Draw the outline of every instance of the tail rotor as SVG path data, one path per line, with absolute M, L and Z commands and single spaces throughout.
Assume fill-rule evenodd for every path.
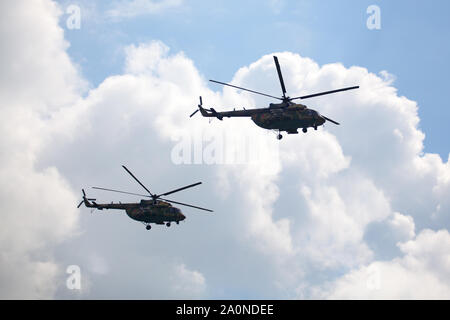
M 201 96 L 199 97 L 200 103 L 198 106 L 199 108 L 193 112 L 190 116 L 191 117 L 195 115 L 200 109 L 202 106 L 202 98 Z
M 77 208 L 78 208 L 86 201 L 96 201 L 96 199 L 91 198 L 87 198 L 84 189 L 82 189 L 83 196 L 82 198 L 83 200 L 78 204 Z

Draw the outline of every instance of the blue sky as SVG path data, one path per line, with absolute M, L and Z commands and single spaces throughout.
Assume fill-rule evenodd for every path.
M 446 95 L 448 88 L 447 76 L 450 71 L 450 44 L 446 39 L 450 30 L 450 23 L 447 16 L 450 9 L 450 3 L 443 1 L 436 2 L 412 1 L 279 1 L 188 1 L 154 14 L 144 14 L 114 21 L 104 15 L 111 7 L 111 3 L 97 2 L 93 4 L 73 1 L 61 1 L 63 8 L 69 4 L 78 4 L 81 8 L 81 29 L 66 30 L 65 38 L 72 44 L 68 51 L 74 61 L 80 65 L 83 75 L 95 86 L 108 76 L 122 72 L 124 55 L 123 46 L 157 39 L 163 41 L 174 52 L 183 51 L 193 61 L 200 72 L 207 78 L 229 81 L 238 68 L 255 61 L 264 54 L 280 51 L 290 51 L 311 58 L 320 64 L 340 62 L 347 67 L 354 65 L 362 66 L 375 74 L 385 69 L 396 77 L 395 85 L 400 94 L 418 102 L 422 128 L 426 135 L 425 152 L 439 153 L 445 161 L 448 156 L 448 145 L 450 109 Z M 369 30 L 366 26 L 367 6 L 377 4 L 381 10 L 381 30 Z M 61 25 L 65 26 L 65 14 L 61 20 Z

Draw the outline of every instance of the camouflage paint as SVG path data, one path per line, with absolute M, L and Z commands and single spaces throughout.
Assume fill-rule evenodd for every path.
M 125 210 L 127 214 L 131 219 L 147 223 L 163 224 L 167 222 L 176 222 L 183 221 L 185 218 L 180 209 L 174 207 L 169 203 L 157 200 L 155 204 L 152 200 L 143 200 L 139 203 L 121 203 L 99 204 L 85 200 L 86 207 L 95 208 L 99 210 L 107 209 Z
M 305 128 L 312 127 L 316 128 L 324 123 L 325 121 L 315 110 L 309 109 L 306 106 L 298 104 L 288 106 L 290 107 L 283 109 L 276 108 L 272 109 L 268 108 L 266 112 L 262 113 L 253 114 L 251 118 L 255 124 L 262 128 L 275 130 L 286 131 L 294 133 L 297 128 Z

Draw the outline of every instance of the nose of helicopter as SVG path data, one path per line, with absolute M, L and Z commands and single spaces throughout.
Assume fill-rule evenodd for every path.
M 317 125 L 321 125 L 325 123 L 325 119 L 323 117 L 319 112 L 315 111 L 315 117 L 316 123 Z
M 180 211 L 179 213 L 180 217 L 180 221 L 185 220 L 186 216 L 185 218 L 185 214 L 184 216 Z
M 324 124 L 326 120 L 320 115 L 319 116 L 317 122 L 318 125 L 322 125 Z

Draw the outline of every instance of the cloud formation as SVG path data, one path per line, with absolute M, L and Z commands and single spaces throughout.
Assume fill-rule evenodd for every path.
M 57 280 L 61 270 L 52 255 L 52 248 L 76 233 L 78 219 L 74 208 L 64 206 L 76 200 L 67 181 L 54 166 L 38 166 L 37 162 L 45 145 L 51 143 L 53 131 L 52 118 L 55 114 L 70 107 L 78 98 L 84 87 L 84 82 L 79 76 L 66 51 L 68 45 L 64 38 L 63 32 L 58 26 L 58 17 L 61 13 L 55 4 L 44 1 L 36 2 L 4 1 L 0 6 L 0 38 L 2 50 L 0 61 L 2 72 L 0 76 L 0 96 L 2 115 L 0 122 L 1 137 L 0 142 L 2 153 L 0 160 L 0 195 L 2 222 L 0 226 L 0 266 L 1 298 L 48 298 L 53 296 L 58 286 Z
M 398 244 L 404 256 L 388 261 L 377 261 L 352 271 L 333 282 L 331 286 L 318 294 L 318 297 L 337 299 L 446 299 L 450 296 L 449 278 L 450 244 L 450 236 L 447 230 L 433 231 L 428 229 L 421 232 L 416 239 Z
M 359 84 L 360 90 L 305 100 L 306 105 L 343 124 L 338 127 L 331 124 L 307 134 L 287 135 L 279 142 L 272 133 L 257 127 L 249 119 L 227 119 L 210 123 L 198 115 L 194 118 L 188 118 L 202 94 L 204 105 L 222 108 L 266 106 L 271 100 L 229 88 L 209 87 L 191 59 L 181 52 L 173 53 L 163 42 L 155 41 L 127 46 L 123 73 L 109 77 L 82 97 L 85 85 L 68 57 L 62 31 L 57 25 L 58 8 L 44 1 L 35 6 L 48 20 L 49 44 L 36 46 L 34 60 L 25 54 L 29 39 L 20 38 L 16 48 L 6 51 L 30 76 L 12 81 L 19 73 L 1 57 L 6 71 L 2 81 L 2 105 L 9 117 L 2 122 L 2 150 L 8 150 L 8 156 L 2 156 L 2 212 L 6 218 L 0 244 L 5 253 L 0 278 L 10 281 L 2 295 L 6 297 L 71 297 L 63 290 L 56 292 L 61 266 L 76 263 L 90 283 L 86 298 L 254 298 L 412 298 L 449 298 L 448 249 L 450 166 L 436 155 L 423 152 L 424 133 L 420 131 L 416 102 L 397 95 L 392 76 L 385 72 L 378 76 L 361 67 L 346 67 L 338 63 L 320 66 L 311 59 L 289 52 L 277 52 L 289 95 L 295 96 Z M 200 180 L 205 183 L 196 189 L 179 193 L 174 199 L 213 208 L 216 214 L 208 215 L 184 208 L 186 221 L 169 229 L 159 226 L 148 232 L 139 224 L 118 212 L 89 215 L 87 209 L 75 211 L 79 189 L 97 184 L 137 192 L 141 191 L 119 167 L 125 163 L 156 193 Z M 238 71 L 232 80 L 234 84 L 273 94 L 281 92 L 270 53 Z M 173 150 L 184 139 L 188 140 L 193 165 L 173 163 Z M 101 193 L 89 189 L 88 193 L 102 201 L 133 200 L 124 196 Z M 224 163 L 208 162 L 217 152 L 242 159 Z M 7 22 L 30 31 L 36 26 L 25 18 Z M 14 1 L 19 18 L 28 12 L 24 4 Z M 2 25 L 2 43 L 12 37 Z M 82 234 L 70 239 L 79 221 Z M 17 274 L 23 272 L 28 276 L 19 281 Z M 19 262 L 24 271 L 14 268 Z M 427 290 L 413 290 L 426 285 Z

